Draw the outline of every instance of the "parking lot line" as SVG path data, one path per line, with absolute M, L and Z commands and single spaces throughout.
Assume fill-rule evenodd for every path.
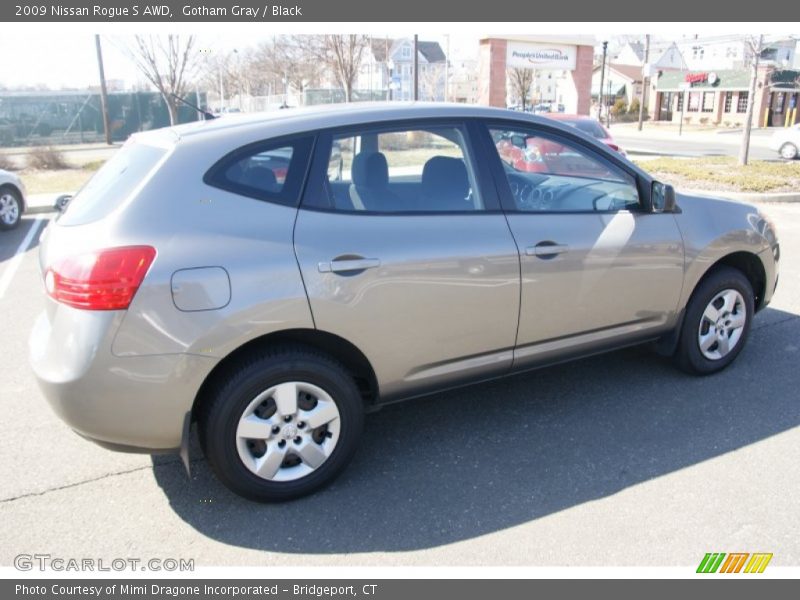
M 23 258 L 25 253 L 29 248 L 37 233 L 41 224 L 47 217 L 39 216 L 34 221 L 22 242 L 18 246 L 14 255 L 8 263 L 0 279 L 0 300 L 3 298 L 9 286 L 11 281 Z

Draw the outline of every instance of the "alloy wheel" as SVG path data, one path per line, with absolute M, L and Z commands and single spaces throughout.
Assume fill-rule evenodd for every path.
M 271 481 L 293 481 L 311 474 L 327 461 L 337 445 L 340 431 L 340 415 L 338 406 L 329 394 L 317 386 L 306 382 L 291 381 L 278 384 L 260 393 L 250 402 L 240 417 L 236 432 L 236 446 L 241 461 L 249 471 L 261 478 Z
M 701 317 L 698 332 L 698 343 L 700 350 L 704 357 L 710 360 L 719 360 L 725 357 L 736 347 L 740 340 L 746 323 L 747 313 L 746 303 L 741 293 L 733 289 L 726 289 L 717 293 L 706 307 Z
M 5 225 L 10 226 L 14 225 L 19 218 L 20 208 L 18 199 L 10 193 L 7 192 L 0 195 L 0 219 Z

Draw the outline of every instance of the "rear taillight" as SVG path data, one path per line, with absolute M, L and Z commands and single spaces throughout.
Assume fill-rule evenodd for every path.
M 45 283 L 48 294 L 58 302 L 80 309 L 91 310 L 114 310 L 127 309 L 156 255 L 155 249 L 148 246 L 131 246 L 101 250 L 73 256 L 58 261 L 46 270 Z

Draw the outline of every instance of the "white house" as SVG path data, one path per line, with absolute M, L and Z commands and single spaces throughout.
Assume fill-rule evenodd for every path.
M 413 85 L 414 43 L 412 38 L 393 39 L 389 38 L 371 38 L 358 76 L 356 88 L 367 90 L 390 90 L 389 97 L 394 100 L 413 100 Z M 419 87 L 419 100 L 444 100 L 445 88 L 446 56 L 438 42 L 419 40 L 418 45 Z
M 649 53 L 649 62 L 657 69 L 677 69 L 686 70 L 687 66 L 679 49 L 675 42 L 651 42 Z M 645 45 L 640 42 L 627 42 L 620 50 L 614 61 L 614 64 L 643 66 L 645 62 Z

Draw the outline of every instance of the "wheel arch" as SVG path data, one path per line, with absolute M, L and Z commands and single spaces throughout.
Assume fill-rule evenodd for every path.
M 757 312 L 764 307 L 764 303 L 767 277 L 765 268 L 757 254 L 753 252 L 741 250 L 729 253 L 719 259 L 708 267 L 698 279 L 694 285 L 692 292 L 693 295 L 703 280 L 712 272 L 717 268 L 721 266 L 727 266 L 738 270 L 743 273 L 750 283 L 754 293 L 754 301 L 755 311 Z
M 226 375 L 242 358 L 279 346 L 298 346 L 318 351 L 330 356 L 343 364 L 345 368 L 354 378 L 361 394 L 366 410 L 376 406 L 379 395 L 379 388 L 373 367 L 363 352 L 350 342 L 341 337 L 331 333 L 314 329 L 298 328 L 269 333 L 250 340 L 232 351 L 219 362 L 206 377 L 195 398 L 192 409 L 192 418 L 196 419 L 209 399 L 209 392 L 218 380 Z
M 20 201 L 21 207 L 20 205 L 21 215 L 26 209 L 26 203 L 24 195 L 22 191 L 19 187 L 9 181 L 4 183 L 0 184 L 0 191 L 6 189 L 10 190 L 16 194 Z

